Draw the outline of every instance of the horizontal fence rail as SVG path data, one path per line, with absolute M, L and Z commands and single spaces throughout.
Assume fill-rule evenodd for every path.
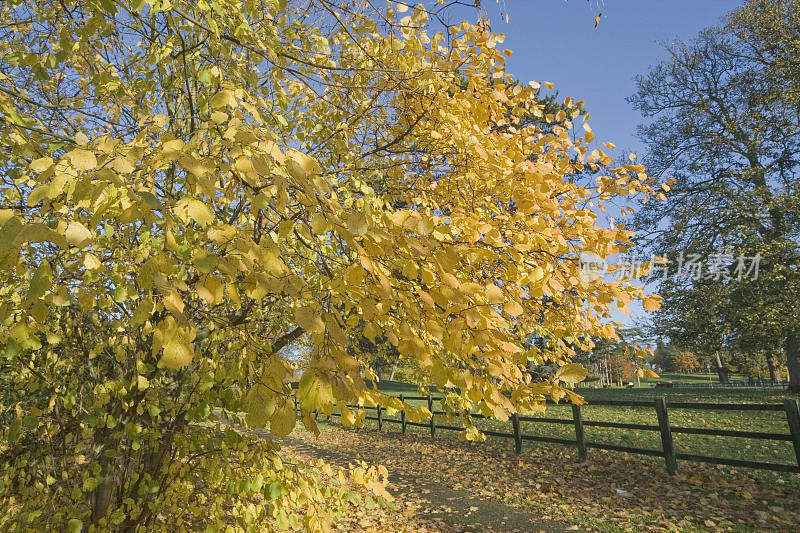
M 512 431 L 480 430 L 486 435 L 514 440 L 516 453 L 521 453 L 523 441 L 542 442 L 577 446 L 579 460 L 586 460 L 587 450 L 591 448 L 664 458 L 666 470 L 671 474 L 676 473 L 678 460 L 784 472 L 800 473 L 800 405 L 796 399 L 786 399 L 783 404 L 723 404 L 688 402 L 668 402 L 664 396 L 651 401 L 627 400 L 606 400 L 591 402 L 590 406 L 633 407 L 642 407 L 654 409 L 658 419 L 658 425 L 585 420 L 580 405 L 572 405 L 572 418 L 559 418 L 512 415 L 510 419 Z M 765 440 L 786 441 L 793 443 L 796 460 L 796 464 L 782 464 L 677 452 L 674 445 L 673 434 L 692 434 Z M 785 412 L 789 433 L 779 433 L 672 426 L 669 421 L 669 410 L 691 410 L 758 411 Z M 433 414 L 427 422 L 414 422 L 407 420 L 405 411 L 401 410 L 398 418 L 385 417 L 386 408 L 382 406 L 370 406 L 348 405 L 349 408 L 375 411 L 376 415 L 366 414 L 364 419 L 377 421 L 379 430 L 387 423 L 400 424 L 402 433 L 406 433 L 408 426 L 429 428 L 431 438 L 435 437 L 436 430 L 463 431 L 465 427 L 437 423 L 436 416 L 446 415 L 445 411 L 433 409 L 434 402 L 441 402 L 442 397 L 405 395 L 400 394 L 400 401 L 426 401 L 428 408 Z M 586 440 L 584 428 L 589 426 L 660 432 L 661 449 L 640 448 Z M 568 438 L 523 434 L 520 429 L 520 422 L 574 425 L 576 438 Z M 484 419 L 489 418 L 479 413 L 468 413 L 474 419 Z M 337 412 L 332 412 L 328 418 L 342 416 Z

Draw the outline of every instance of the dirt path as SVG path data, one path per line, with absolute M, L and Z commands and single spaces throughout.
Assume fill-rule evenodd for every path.
M 495 500 L 480 498 L 463 489 L 454 488 L 443 483 L 409 472 L 399 471 L 395 468 L 390 471 L 389 482 L 389 490 L 400 502 L 411 497 L 415 500 L 416 516 L 428 523 L 440 524 L 442 531 L 453 532 L 522 532 L 526 533 L 545 532 L 578 531 L 578 529 L 563 523 L 541 520 L 526 510 Z M 287 438 L 282 445 L 286 451 L 307 458 L 322 459 L 331 464 L 344 467 L 358 459 L 367 459 L 358 452 L 342 447 L 321 446 L 315 443 L 313 436 L 309 434 L 301 434 L 302 438 Z
M 404 434 L 367 428 L 355 430 L 326 424 L 319 438 L 300 430 L 286 444 L 287 452 L 344 466 L 354 461 L 385 465 L 390 474 L 391 489 L 399 507 L 392 512 L 410 519 L 411 531 L 435 531 L 447 533 L 466 531 L 631 531 L 640 532 L 691 531 L 715 533 L 726 531 L 800 531 L 800 511 L 797 506 L 800 476 L 699 464 L 684 465 L 673 477 L 665 473 L 662 460 L 593 449 L 591 461 L 578 462 L 573 447 L 528 444 L 518 456 L 510 447 L 460 441 L 423 434 Z M 409 520 L 393 529 L 383 524 L 379 531 L 408 530 Z

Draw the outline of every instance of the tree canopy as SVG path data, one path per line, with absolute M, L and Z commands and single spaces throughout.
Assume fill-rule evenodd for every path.
M 568 98 L 555 115 L 537 98 L 538 84 L 516 84 L 506 71 L 502 37 L 467 22 L 444 27 L 437 21 L 441 7 L 392 3 L 386 12 L 330 0 L 44 0 L 0 5 L 0 305 L 0 418 L 2 434 L 0 477 L 1 525 L 12 530 L 80 528 L 146 530 L 156 527 L 266 528 L 298 526 L 324 531 L 333 512 L 350 503 L 341 472 L 280 458 L 278 439 L 290 433 L 298 420 L 315 432 L 314 412 L 341 410 L 344 424 L 359 424 L 365 413 L 345 404 L 402 406 L 365 383 L 372 355 L 361 353 L 362 339 L 388 339 L 402 358 L 419 365 L 425 381 L 452 392 L 452 410 L 476 407 L 489 416 L 544 409 L 545 397 L 581 402 L 570 386 L 582 376 L 569 361 L 576 347 L 590 350 L 594 338 L 614 338 L 609 310 L 642 298 L 649 309 L 659 302 L 625 281 L 583 280 L 578 271 L 581 251 L 606 256 L 626 250 L 632 233 L 622 226 L 599 226 L 597 210 L 614 197 L 652 195 L 642 164 L 615 164 L 608 147 L 599 147 L 578 103 Z M 292 370 L 279 351 L 302 336 L 311 343 L 310 363 L 293 389 Z M 385 502 L 386 471 L 357 464 L 347 475 Z M 565 369 L 536 384 L 526 371 L 528 362 L 552 361 Z M 590 167 L 599 173 L 592 186 L 580 185 L 574 177 Z M 404 406 L 411 421 L 429 414 L 425 408 Z M 531 333 L 548 340 L 537 347 L 524 344 Z M 541 130 L 531 116 L 551 124 Z M 268 503 L 254 505 L 255 493 Z
M 648 74 L 637 78 L 638 91 L 629 101 L 650 121 L 640 128 L 640 136 L 649 149 L 645 160 L 649 172 L 665 180 L 672 179 L 667 202 L 650 202 L 638 213 L 634 224 L 639 242 L 654 254 L 667 256 L 669 273 L 657 280 L 666 302 L 656 319 L 656 328 L 699 354 L 736 350 L 756 356 L 783 354 L 790 369 L 792 388 L 800 391 L 800 312 L 797 307 L 800 285 L 800 203 L 800 123 L 788 50 L 795 46 L 793 34 L 779 30 L 796 19 L 796 2 L 750 2 L 731 15 L 729 25 L 705 30 L 693 41 L 668 45 L 669 59 L 653 67 Z M 694 258 L 699 258 L 706 270 L 689 274 L 675 271 Z M 775 48 L 759 40 L 768 35 L 784 44 Z M 758 26 L 769 22 L 779 27 Z

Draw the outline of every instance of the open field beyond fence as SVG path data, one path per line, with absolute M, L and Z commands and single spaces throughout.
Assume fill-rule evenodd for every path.
M 545 414 L 513 417 L 507 422 L 487 419 L 476 413 L 471 414 L 475 425 L 485 433 L 490 444 L 513 447 L 519 452 L 530 443 L 542 442 L 575 447 L 579 459 L 591 456 L 593 448 L 660 457 L 669 472 L 675 471 L 678 465 L 696 461 L 783 472 L 800 472 L 800 417 L 797 399 L 774 389 L 686 391 L 668 391 L 640 388 L 636 389 L 581 389 L 588 403 L 579 407 L 568 404 L 548 404 Z M 400 412 L 390 418 L 383 408 L 367 408 L 365 425 L 376 429 L 429 434 L 439 438 L 457 438 L 462 428 L 459 420 L 445 415 L 438 404 L 439 393 L 421 394 L 417 387 L 390 381 L 380 385 L 384 392 L 399 396 L 411 404 L 428 406 L 434 413 L 434 419 L 411 424 Z

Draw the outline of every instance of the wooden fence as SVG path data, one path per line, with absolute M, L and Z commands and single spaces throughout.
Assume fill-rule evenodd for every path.
M 485 435 L 513 439 L 516 453 L 521 453 L 523 441 L 545 442 L 577 446 L 579 460 L 587 459 L 587 449 L 594 448 L 664 458 L 667 472 L 673 475 L 677 470 L 678 461 L 690 461 L 776 471 L 800 473 L 800 405 L 797 399 L 786 399 L 783 404 L 748 404 L 677 402 L 667 402 L 666 398 L 660 397 L 652 401 L 601 400 L 591 402 L 591 406 L 630 407 L 649 407 L 655 409 L 658 421 L 656 425 L 584 420 L 581 406 L 572 404 L 572 419 L 511 415 L 511 431 L 481 430 Z M 672 434 L 695 434 L 793 442 L 796 464 L 785 464 L 753 461 L 721 457 L 716 457 L 676 452 Z M 669 410 L 773 411 L 786 413 L 789 433 L 774 433 L 674 426 L 669 423 Z M 661 449 L 639 448 L 586 440 L 584 429 L 588 426 L 660 432 Z M 412 422 L 407 420 L 404 411 L 400 411 L 400 418 L 385 417 L 385 407 L 347 406 L 356 409 L 368 409 L 376 412 L 375 416 L 366 414 L 365 419 L 377 421 L 379 431 L 386 423 L 400 424 L 402 433 L 406 433 L 407 426 L 429 427 L 431 438 L 435 437 L 437 430 L 452 431 L 463 431 L 464 427 L 437 424 L 434 416 L 447 414 L 443 411 L 434 409 L 434 402 L 440 401 L 442 397 L 424 396 L 406 396 L 400 394 L 401 401 L 427 400 L 428 408 L 433 414 L 427 422 Z M 574 425 L 575 439 L 523 434 L 520 429 L 520 422 L 531 422 Z M 472 418 L 487 418 L 477 413 L 471 413 Z M 340 416 L 339 412 L 330 416 Z

